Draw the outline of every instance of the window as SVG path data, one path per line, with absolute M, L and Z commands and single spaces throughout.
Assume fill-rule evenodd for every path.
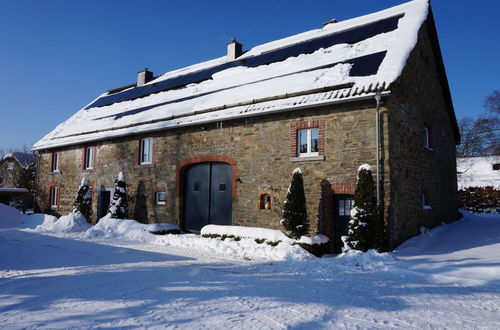
M 498 164 L 493 164 L 492 166 L 493 170 L 498 171 L 500 170 L 500 163 L 496 163 Z
M 431 210 L 432 208 L 429 204 L 429 202 L 428 197 L 426 192 L 423 192 L 422 195 L 422 208 L 425 210 Z
M 259 204 L 259 209 L 263 210 L 266 209 L 271 209 L 271 195 L 267 193 L 262 193 L 261 195 L 260 193 Z
M 152 153 L 153 139 L 151 138 L 143 138 L 145 139 L 141 139 L 140 148 L 140 158 L 139 162 L 141 165 L 144 164 L 152 164 Z
M 58 209 L 59 200 L 59 187 L 57 186 L 51 186 L 50 189 L 50 205 L 51 209 L 56 210 Z
M 8 170 L 13 170 L 14 168 L 14 163 L 12 162 L 6 162 L 5 164 L 5 168 Z
M 60 170 L 60 159 L 61 157 L 60 152 L 56 152 L 52 153 L 52 159 L 51 168 L 51 172 L 59 172 Z
M 158 205 L 165 205 L 166 203 L 166 192 L 164 191 L 159 191 L 155 193 L 156 197 L 155 197 L 157 206 Z
M 431 131 L 430 127 L 426 126 L 424 126 L 424 147 L 430 150 L 433 150 L 432 146 Z
M 338 202 L 339 207 L 338 212 L 339 216 L 349 216 L 351 215 L 351 211 L 353 204 L 353 200 L 351 199 L 339 199 Z
M 95 152 L 95 147 L 91 146 L 93 147 L 87 147 L 85 148 L 84 159 L 84 169 L 92 169 L 94 168 Z
M 298 147 L 297 154 L 299 156 L 318 156 L 318 152 L 319 128 L 312 128 L 310 129 L 302 129 L 297 132 L 297 149 Z

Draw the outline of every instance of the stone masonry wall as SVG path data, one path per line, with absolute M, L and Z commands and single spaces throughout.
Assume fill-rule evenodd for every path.
M 419 226 L 432 227 L 444 222 L 450 222 L 457 218 L 457 191 L 455 148 L 456 143 L 452 127 L 452 120 L 448 114 L 442 86 L 439 80 L 436 58 L 438 55 L 432 45 L 431 22 L 427 21 L 419 32 L 419 41 L 408 60 L 402 75 L 391 88 L 393 94 L 387 103 L 389 126 L 389 149 L 388 162 L 391 168 L 390 175 L 391 185 L 389 208 L 390 241 L 393 248 L 406 239 L 419 233 Z M 430 128 L 432 151 L 424 147 L 424 125 Z M 433 209 L 422 209 L 422 195 L 425 191 L 428 200 L 427 204 Z
M 126 177 L 129 200 L 129 217 L 146 222 L 167 222 L 182 225 L 182 197 L 178 185 L 183 183 L 180 166 L 188 159 L 211 156 L 228 157 L 236 164 L 238 177 L 233 179 L 235 190 L 233 197 L 232 220 L 235 225 L 281 228 L 275 204 L 271 205 L 271 210 L 259 210 L 259 193 L 270 192 L 275 200 L 284 198 L 291 179 L 292 171 L 299 166 L 303 171 L 306 197 L 312 233 L 317 232 L 322 182 L 338 188 L 345 183 L 353 187 L 358 166 L 364 163 L 375 164 L 375 100 L 366 101 L 251 118 L 176 129 L 96 143 L 96 161 L 95 170 L 87 171 L 81 169 L 83 153 L 81 145 L 61 149 L 61 173 L 50 173 L 50 152 L 41 153 L 39 174 L 40 182 L 47 187 L 52 183 L 59 183 L 61 191 L 59 215 L 71 211 L 79 180 L 84 176 L 91 180 L 94 186 L 93 209 L 97 211 L 97 190 L 104 188 L 112 188 L 114 179 L 122 170 Z M 298 161 L 291 153 L 295 139 L 290 128 L 316 127 L 324 129 L 320 134 L 323 160 Z M 138 165 L 139 140 L 144 137 L 154 137 L 153 165 L 142 166 Z M 166 205 L 154 205 L 154 190 L 166 190 Z M 330 217 L 324 220 L 331 223 Z

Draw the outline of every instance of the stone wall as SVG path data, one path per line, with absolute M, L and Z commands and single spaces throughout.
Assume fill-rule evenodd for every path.
M 270 228 L 281 228 L 275 202 L 270 209 L 260 210 L 259 205 L 259 193 L 271 192 L 274 202 L 282 200 L 290 183 L 292 171 L 299 166 L 303 171 L 306 196 L 312 233 L 317 232 L 322 182 L 338 187 L 345 183 L 353 185 L 359 165 L 364 163 L 375 164 L 375 100 L 366 101 L 245 119 L 183 128 L 101 142 L 96 143 L 96 170 L 87 171 L 81 169 L 84 146 L 75 146 L 61 149 L 61 173 L 50 173 L 50 152 L 41 153 L 39 179 L 47 188 L 50 183 L 60 183 L 61 193 L 59 215 L 71 211 L 79 180 L 83 177 L 90 179 L 94 185 L 93 210 L 97 210 L 97 190 L 112 187 L 115 178 L 121 170 L 126 176 L 129 201 L 129 217 L 146 222 L 167 222 L 182 225 L 182 167 L 194 161 L 219 160 L 234 164 L 238 176 L 233 178 L 233 225 L 258 226 Z M 302 162 L 291 154 L 291 148 L 295 148 L 296 139 L 292 130 L 306 127 L 320 127 L 320 154 L 325 157 Z M 153 165 L 138 166 L 139 138 L 154 137 Z M 154 192 L 163 188 L 166 192 L 167 205 L 154 205 Z M 325 222 L 331 222 L 332 218 L 326 218 Z
M 419 31 L 419 41 L 408 60 L 402 75 L 391 88 L 393 95 L 387 101 L 389 128 L 389 147 L 388 162 L 390 169 L 391 190 L 389 194 L 388 215 L 390 230 L 390 241 L 393 248 L 408 238 L 418 234 L 420 226 L 432 227 L 444 222 L 449 222 L 457 219 L 457 189 L 455 147 L 456 142 L 452 125 L 453 118 L 449 114 L 442 82 L 438 73 L 440 69 L 437 56 L 440 56 L 432 42 L 433 34 L 432 22 L 428 20 Z M 424 147 L 424 125 L 429 128 L 432 142 L 431 149 Z M 427 204 L 433 209 L 423 209 L 422 195 L 425 191 L 428 200 Z

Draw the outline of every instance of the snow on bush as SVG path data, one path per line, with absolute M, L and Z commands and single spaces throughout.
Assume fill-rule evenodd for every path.
M 145 242 L 153 242 L 156 236 L 151 232 L 174 231 L 180 231 L 178 226 L 170 224 L 143 224 L 131 219 L 122 219 L 112 218 L 110 214 L 100 219 L 96 225 L 88 230 L 86 234 L 89 238 L 117 238 Z
M 86 217 L 77 211 L 78 212 L 73 212 L 61 217 L 58 219 L 54 217 L 46 217 L 43 223 L 36 228 L 38 230 L 45 231 L 62 233 L 79 232 L 83 232 L 89 229 L 91 226 L 87 221 Z
M 299 239 L 292 239 L 279 230 L 275 230 L 255 227 L 231 226 L 207 225 L 201 229 L 201 235 L 206 238 L 217 238 L 223 241 L 228 238 L 232 241 L 240 242 L 243 239 L 252 239 L 257 243 L 263 245 L 279 246 L 284 244 L 289 245 L 297 245 L 309 252 L 317 256 L 320 256 L 329 252 L 329 238 L 324 235 L 319 235 L 312 237 L 301 236 Z
M 206 237 L 215 236 L 221 237 L 240 238 L 251 238 L 259 240 L 264 240 L 267 242 L 272 243 L 285 242 L 292 243 L 295 241 L 291 239 L 282 232 L 278 230 L 273 230 L 271 229 L 252 227 L 234 226 L 206 225 L 201 230 L 201 235 Z
M 79 212 L 87 219 L 89 219 L 92 211 L 91 200 L 91 190 L 89 186 L 89 180 L 85 178 L 82 178 L 80 185 L 78 189 L 77 195 L 75 199 L 73 213 Z
M 126 218 L 128 213 L 128 205 L 126 191 L 126 186 L 125 177 L 121 171 L 115 181 L 115 189 L 111 203 L 108 213 L 110 214 L 112 218 L 116 218 L 120 219 L 122 218 Z

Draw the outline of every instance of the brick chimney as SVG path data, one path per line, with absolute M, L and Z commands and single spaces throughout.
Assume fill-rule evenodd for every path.
M 136 86 L 141 86 L 147 83 L 152 80 L 153 76 L 153 72 L 149 71 L 148 68 L 145 68 L 145 69 L 139 72 L 138 73 L 137 82 Z
M 228 61 L 232 61 L 242 55 L 242 46 L 244 46 L 235 39 L 234 39 L 229 43 L 227 45 L 227 59 Z

